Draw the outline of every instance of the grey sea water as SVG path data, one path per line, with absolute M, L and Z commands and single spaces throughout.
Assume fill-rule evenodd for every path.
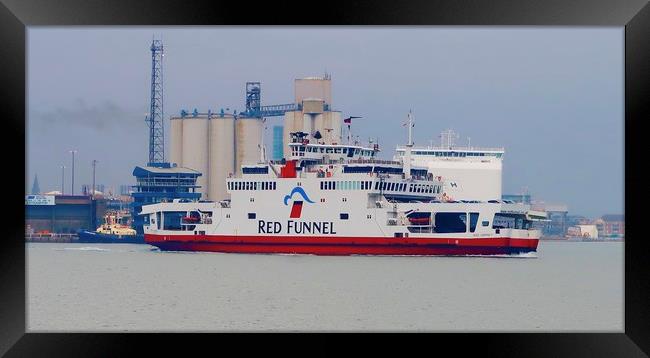
M 537 258 L 433 257 L 328 257 L 320 256 L 161 252 L 149 245 L 107 244 L 61 244 L 27 243 L 27 329 L 31 332 L 58 331 L 75 332 L 170 331 L 370 331 L 573 332 L 577 331 L 622 332 L 624 327 L 624 244 L 620 242 L 540 242 Z

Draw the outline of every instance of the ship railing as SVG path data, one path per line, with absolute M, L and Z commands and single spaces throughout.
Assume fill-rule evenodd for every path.
M 309 159 L 310 165 L 324 165 L 345 164 L 345 162 L 344 158 L 339 158 L 341 159 L 327 159 L 329 160 L 321 159 Z
M 384 164 L 399 165 L 403 164 L 399 161 L 390 160 L 374 159 L 352 159 L 347 161 L 350 164 Z
M 505 147 L 486 147 L 464 146 L 459 146 L 453 145 L 451 146 L 437 146 L 417 147 L 413 147 L 411 151 L 456 151 L 454 150 L 463 151 L 505 151 Z M 402 146 L 397 146 L 396 149 L 398 151 L 404 151 L 406 147 Z
M 183 182 L 161 181 L 139 181 L 137 185 L 133 186 L 138 190 L 141 190 L 142 187 L 186 187 L 188 188 L 197 187 L 196 183 L 187 181 L 188 182 Z
M 372 159 L 352 159 L 346 160 L 345 158 L 333 159 L 327 159 L 329 160 L 321 159 L 310 159 L 307 168 L 311 166 L 318 165 L 325 165 L 356 164 L 381 164 L 396 165 L 400 165 L 403 163 L 399 161 L 390 160 Z M 282 164 L 281 162 L 273 163 L 274 164 Z

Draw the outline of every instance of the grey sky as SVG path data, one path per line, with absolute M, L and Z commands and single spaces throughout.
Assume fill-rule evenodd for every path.
M 384 157 L 392 157 L 395 144 L 406 142 L 406 133 L 400 125 L 409 109 L 415 111 L 415 143 L 425 145 L 449 127 L 460 133 L 463 144 L 469 136 L 473 146 L 505 146 L 503 193 L 517 193 L 526 186 L 535 198 L 551 203 L 566 203 L 572 213 L 594 216 L 623 212 L 624 125 L 624 97 L 623 27 L 315 27 L 275 28 L 189 27 L 185 28 L 117 27 L 60 28 L 32 27 L 28 29 L 27 191 L 37 173 L 42 191 L 61 190 L 61 165 L 66 165 L 66 192 L 70 192 L 70 149 L 78 149 L 75 174 L 76 193 L 81 192 L 81 184 L 92 182 L 91 160 L 98 159 L 97 182 L 116 187 L 133 183 L 131 169 L 147 161 L 147 128 L 143 118 L 148 109 L 151 63 L 149 47 L 153 34 L 162 35 L 165 48 L 164 67 L 165 119 L 183 109 L 243 109 L 245 81 L 262 81 L 262 104 L 291 103 L 293 96 L 293 78 L 331 73 L 334 107 L 347 115 L 363 116 L 352 129 L 363 138 L 379 137 Z M 269 127 L 282 119 L 269 119 Z

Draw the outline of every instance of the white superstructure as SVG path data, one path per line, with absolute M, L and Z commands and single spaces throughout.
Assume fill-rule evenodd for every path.
M 427 168 L 430 174 L 443 179 L 444 183 L 443 193 L 448 197 L 454 200 L 477 200 L 484 201 L 501 199 L 502 191 L 502 162 L 505 148 L 487 148 L 468 146 L 456 146 L 453 141 L 455 134 L 452 130 L 447 130 L 441 134 L 441 145 L 419 146 L 413 146 L 411 150 L 411 164 Z M 406 146 L 397 146 L 394 160 L 404 160 L 406 150 Z

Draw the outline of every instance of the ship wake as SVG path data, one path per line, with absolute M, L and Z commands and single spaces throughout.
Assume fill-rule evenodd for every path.
M 79 247 L 67 248 L 57 249 L 55 250 L 62 251 L 96 251 L 100 252 L 111 251 L 108 249 L 96 247 L 86 246 L 88 247 Z

